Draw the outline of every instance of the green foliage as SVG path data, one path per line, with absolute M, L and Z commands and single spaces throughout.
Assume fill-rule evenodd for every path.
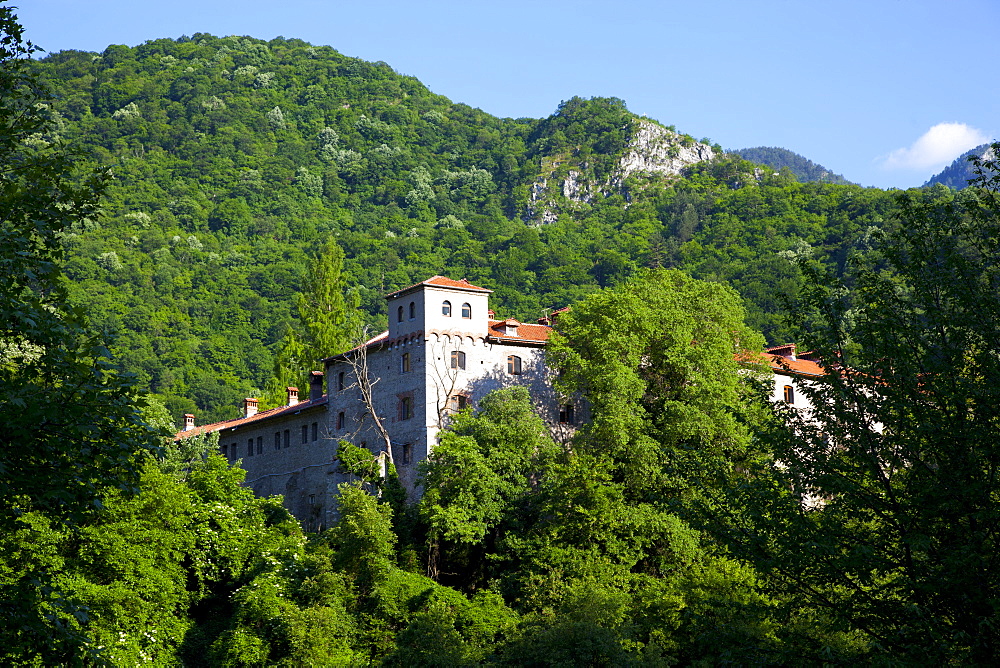
M 802 296 L 797 313 L 809 344 L 840 367 L 803 391 L 819 409 L 807 415 L 788 415 L 789 428 L 776 430 L 770 445 L 781 464 L 755 467 L 750 484 L 727 490 L 727 515 L 708 512 L 715 534 L 766 572 L 771 582 L 798 605 L 820 611 L 832 628 L 852 630 L 870 656 L 913 663 L 970 664 L 989 662 L 997 650 L 995 601 L 1000 578 L 997 559 L 996 446 L 1000 331 L 997 264 L 1000 221 L 995 164 L 989 162 L 978 184 L 946 203 L 932 192 L 922 197 L 901 194 L 901 213 L 890 229 L 872 236 L 870 250 L 853 265 L 851 292 L 818 271 Z
M 816 164 L 800 155 L 786 149 L 773 147 L 755 147 L 736 150 L 731 152 L 745 160 L 765 165 L 779 171 L 787 168 L 800 182 L 822 182 L 840 184 L 850 184 L 842 175 L 834 174 L 821 165 Z
M 308 277 L 313 259 L 331 241 L 342 249 L 341 292 L 361 310 L 358 325 L 379 328 L 385 321 L 383 294 L 441 272 L 491 287 L 496 312 L 527 321 L 625 280 L 642 266 L 677 267 L 706 280 L 731 283 L 747 301 L 748 322 L 776 342 L 788 339 L 777 295 L 798 286 L 800 275 L 782 255 L 804 244 L 820 249 L 839 271 L 866 228 L 879 225 L 894 201 L 879 191 L 755 175 L 753 164 L 732 161 L 717 169 L 694 168 L 685 178 L 632 180 L 564 210 L 557 221 L 535 228 L 525 222 L 533 183 L 548 177 L 553 193 L 571 168 L 586 185 L 609 184 L 638 121 L 621 100 L 571 98 L 546 119 L 499 119 L 441 97 L 382 63 L 368 63 L 293 39 L 259 40 L 201 34 L 186 40 L 154 40 L 133 48 L 114 45 L 101 55 L 70 51 L 50 55 L 32 65 L 58 95 L 44 143 L 60 137 L 87 148 L 81 167 L 112 167 L 101 225 L 81 221 L 67 237 L 65 267 L 74 301 L 91 312 L 98 327 L 115 338 L 114 353 L 139 382 L 162 396 L 175 419 L 192 411 L 202 423 L 236 416 L 240 400 L 269 388 L 272 402 L 315 360 L 307 349 L 317 332 L 305 320 L 319 312 Z
M 296 301 L 300 329 L 289 329 L 276 356 L 274 374 L 270 383 L 266 404 L 283 405 L 285 388 L 289 386 L 309 387 L 309 373 L 314 370 L 322 359 L 349 349 L 358 337 L 359 328 L 356 295 L 348 293 L 343 271 L 344 253 L 338 244 L 332 239 L 320 250 L 320 254 L 310 266 L 303 288 Z
M 975 168 L 984 161 L 991 159 L 990 144 L 982 144 L 965 152 L 957 158 L 940 172 L 932 177 L 924 184 L 924 188 L 939 184 L 958 190 L 968 187 L 970 183 L 976 179 Z
M 762 338 L 743 324 L 744 316 L 738 294 L 722 285 L 694 280 L 678 271 L 651 271 L 614 289 L 593 295 L 561 318 L 550 348 L 550 357 L 560 371 L 559 386 L 569 394 L 579 393 L 587 399 L 594 417 L 584 430 L 587 447 L 607 454 L 616 462 L 621 480 L 629 480 L 639 497 L 649 489 L 681 491 L 662 476 L 669 471 L 682 475 L 687 467 L 702 465 L 699 458 L 708 457 L 738 463 L 746 454 L 751 435 L 745 420 L 753 415 L 755 394 L 740 372 L 740 365 L 762 348 Z

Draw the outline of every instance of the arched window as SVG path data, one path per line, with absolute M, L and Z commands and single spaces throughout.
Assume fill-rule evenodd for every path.
M 403 322 L 404 320 L 404 310 L 402 305 L 400 305 L 397 310 L 397 321 L 399 322 Z
M 462 318 L 471 319 L 472 317 L 472 306 L 468 303 L 463 303 L 461 312 L 462 314 Z
M 416 317 L 416 311 L 415 304 L 414 302 L 410 302 L 409 307 L 409 319 L 413 321 Z
M 466 369 L 466 354 L 462 351 L 455 350 L 451 352 L 450 365 L 452 369 Z
M 507 357 L 508 369 L 508 373 L 515 375 L 520 375 L 522 372 L 521 358 L 519 356 L 511 355 Z
M 783 389 L 784 399 L 785 404 L 794 404 L 794 388 L 790 385 L 785 385 Z
M 450 301 L 446 300 L 442 304 L 442 315 L 447 317 L 451 317 L 452 313 L 452 306 Z

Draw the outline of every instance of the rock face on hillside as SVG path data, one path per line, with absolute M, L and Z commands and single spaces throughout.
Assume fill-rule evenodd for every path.
M 571 158 L 543 158 L 540 177 L 530 186 L 526 220 L 541 224 L 553 223 L 562 212 L 570 212 L 599 198 L 621 192 L 626 179 L 634 176 L 663 177 L 669 178 L 679 176 L 684 168 L 696 163 L 713 159 L 718 155 L 711 146 L 697 142 L 651 121 L 639 119 L 633 136 L 610 177 L 602 180 L 596 179 L 586 162 L 577 163 Z
M 679 175 L 684 167 L 715 158 L 716 153 L 711 146 L 686 139 L 685 137 L 647 120 L 641 120 L 635 135 L 629 145 L 627 153 L 622 157 L 616 185 L 620 184 L 623 179 L 638 173 L 659 174 L 674 176 Z

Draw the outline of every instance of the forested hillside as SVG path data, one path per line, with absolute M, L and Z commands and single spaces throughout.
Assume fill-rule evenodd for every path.
M 976 177 L 969 159 L 974 156 L 983 159 L 990 159 L 990 144 L 982 144 L 964 153 L 957 158 L 948 166 L 939 173 L 929 179 L 924 185 L 925 187 L 937 184 L 942 184 L 959 190 L 967 187 L 970 181 Z
M 787 169 L 801 182 L 816 181 L 828 183 L 843 184 L 851 183 L 842 176 L 833 173 L 825 167 L 814 162 L 794 152 L 783 148 L 771 147 L 756 147 L 736 150 L 733 153 L 747 160 L 766 165 L 776 170 Z
M 344 249 L 346 281 L 374 328 L 382 325 L 383 293 L 439 273 L 494 288 L 497 312 L 530 321 L 647 266 L 681 267 L 697 277 L 730 282 L 748 301 L 748 323 L 776 342 L 789 336 L 776 315 L 778 296 L 798 282 L 798 272 L 786 258 L 808 245 L 821 248 L 835 266 L 842 266 L 859 233 L 880 223 L 895 202 L 882 191 L 763 175 L 748 162 L 726 157 L 691 165 L 679 175 L 622 171 L 622 156 L 640 150 L 631 144 L 640 121 L 617 99 L 568 100 L 546 119 L 501 119 L 433 94 L 414 78 L 399 75 L 387 64 L 362 61 L 294 39 L 259 40 L 198 34 L 190 38 L 154 40 L 134 48 L 115 45 L 98 54 L 69 51 L 52 54 L 36 64 L 56 95 L 54 133 L 35 137 L 41 143 L 59 137 L 85 149 L 92 167 L 109 167 L 114 173 L 99 216 L 66 236 L 72 295 L 111 337 L 119 360 L 146 386 L 164 397 L 174 416 L 191 410 L 206 420 L 232 416 L 241 397 L 258 394 L 270 375 L 275 348 L 296 316 L 292 308 L 311 257 L 332 237 Z M 647 127 L 662 127 L 659 149 L 663 159 L 711 151 L 686 136 L 643 119 Z

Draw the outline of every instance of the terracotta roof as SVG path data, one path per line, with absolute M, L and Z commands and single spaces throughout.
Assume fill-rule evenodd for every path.
M 409 292 L 421 286 L 430 286 L 451 288 L 474 292 L 492 293 L 494 291 L 474 285 L 463 279 L 457 281 L 440 275 L 436 275 L 426 280 L 387 294 L 387 299 L 396 297 Z
M 813 360 L 799 359 L 794 360 L 783 356 L 769 353 L 764 353 L 765 358 L 769 361 L 770 366 L 775 373 L 790 373 L 796 375 L 810 376 L 817 377 L 826 375 L 827 371 L 819 364 Z
M 177 440 L 198 434 L 207 433 L 242 426 L 263 420 L 296 413 L 302 410 L 321 406 L 327 404 L 327 396 L 325 395 L 315 400 L 304 401 L 292 406 L 283 406 L 268 410 L 259 412 L 249 418 L 239 418 L 198 426 L 193 429 L 177 432 L 174 437 Z
M 513 319 L 502 320 L 504 321 L 489 320 L 489 335 L 499 339 L 504 339 L 508 341 L 516 341 L 535 342 L 542 343 L 547 341 L 552 330 L 551 327 L 539 324 L 534 324 L 520 323 Z M 509 335 L 505 333 L 505 328 L 508 323 L 511 324 L 516 324 L 518 333 L 516 335 Z

